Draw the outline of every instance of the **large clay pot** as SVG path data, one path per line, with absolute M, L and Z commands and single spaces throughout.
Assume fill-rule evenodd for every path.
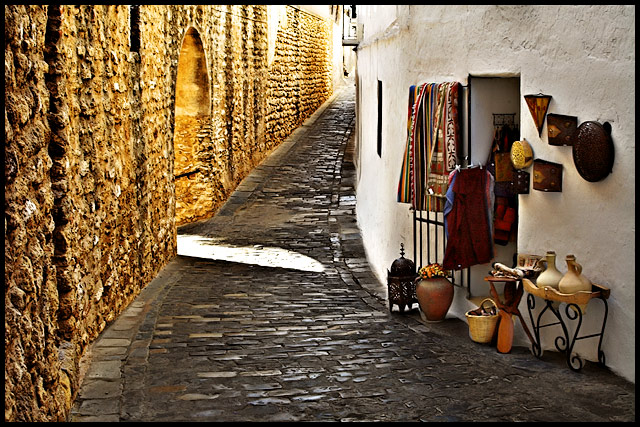
M 566 255 L 566 261 L 568 269 L 567 273 L 561 279 L 558 286 L 561 293 L 568 294 L 573 294 L 580 291 L 585 291 L 590 292 L 592 288 L 591 281 L 582 275 L 582 266 L 576 262 L 576 259 L 574 255 Z M 586 305 L 579 305 L 583 315 L 586 311 Z
M 452 283 L 445 277 L 436 277 L 427 279 L 418 279 L 416 287 L 416 296 L 418 300 L 421 312 L 423 313 L 426 320 L 434 322 L 440 321 L 444 319 L 451 305 L 454 294 L 454 288 Z

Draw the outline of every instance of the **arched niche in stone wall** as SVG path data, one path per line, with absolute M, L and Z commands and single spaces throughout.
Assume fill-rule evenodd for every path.
M 208 116 L 210 109 L 209 81 L 205 55 L 202 41 L 198 32 L 195 28 L 190 27 L 185 34 L 180 52 L 176 86 L 176 115 L 185 116 Z
M 202 196 L 206 192 L 202 185 L 203 177 L 206 173 L 206 167 L 201 160 L 203 148 L 201 146 L 204 138 L 208 137 L 211 104 L 209 78 L 204 48 L 199 32 L 193 27 L 189 27 L 184 37 L 180 51 L 176 81 L 174 148 L 175 157 L 174 172 L 176 191 L 176 223 L 179 225 L 190 222 L 202 216 L 203 212 L 211 207 L 202 202 L 208 198 Z

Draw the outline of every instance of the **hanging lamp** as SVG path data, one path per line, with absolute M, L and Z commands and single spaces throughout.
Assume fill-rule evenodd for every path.
M 534 120 L 536 126 L 539 132 L 539 136 L 541 136 L 542 129 L 544 121 L 549 104 L 550 100 L 553 97 L 550 95 L 545 95 L 541 93 L 535 95 L 525 95 L 524 97 Z

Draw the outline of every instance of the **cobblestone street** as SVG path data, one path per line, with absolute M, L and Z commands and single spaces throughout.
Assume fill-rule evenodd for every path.
M 336 94 L 245 179 L 215 217 L 179 228 L 178 254 L 91 347 L 83 383 L 71 414 L 70 421 L 581 421 L 635 421 L 635 385 L 588 361 L 579 373 L 569 370 L 562 355 L 548 351 L 538 360 L 528 348 L 516 347 L 508 354 L 497 353 L 496 348 L 471 342 L 465 322 L 452 318 L 439 323 L 423 323 L 416 308 L 409 313 L 388 312 L 385 284 L 380 284 L 368 267 L 355 214 L 355 171 L 354 163 L 355 86 L 349 84 L 337 89 Z

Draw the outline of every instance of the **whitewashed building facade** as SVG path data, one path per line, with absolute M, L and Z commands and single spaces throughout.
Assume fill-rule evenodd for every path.
M 375 5 L 357 7 L 357 22 L 363 26 L 363 36 L 357 48 L 357 215 L 369 261 L 381 282 L 386 284 L 388 267 L 399 255 L 400 243 L 404 243 L 408 257 L 413 257 L 413 217 L 408 204 L 395 201 L 407 136 L 408 93 L 411 85 L 457 81 L 464 89 L 460 108 L 465 146 L 471 146 L 470 164 L 486 163 L 491 146 L 492 114 L 511 113 L 522 138 L 530 142 L 535 158 L 562 164 L 562 192 L 546 192 L 533 189 L 517 196 L 518 212 L 516 235 L 508 245 L 497 247 L 495 260 L 511 265 L 513 253 L 544 255 L 549 250 L 556 251 L 558 270 L 566 273 L 565 255 L 574 254 L 583 268 L 583 274 L 593 282 L 610 288 L 609 309 L 602 348 L 609 369 L 635 383 L 635 7 L 622 5 L 574 6 L 483 6 Z M 615 156 L 612 172 L 599 182 L 588 182 L 577 171 L 570 146 L 549 145 L 546 119 L 539 133 L 523 96 L 540 93 L 552 95 L 547 113 L 575 116 L 578 124 L 588 121 L 610 124 Z M 471 266 L 470 289 L 458 287 L 448 316 L 465 319 L 465 312 L 476 307 L 477 298 L 489 294 L 489 288 L 483 278 L 491 268 L 491 263 Z M 601 328 L 604 308 L 600 301 L 591 301 L 581 329 L 594 332 Z M 576 341 L 576 352 L 588 361 L 597 361 L 597 340 Z M 555 351 L 552 331 L 541 330 L 544 350 Z M 530 345 L 517 321 L 514 345 Z M 526 293 L 519 306 L 528 324 Z

